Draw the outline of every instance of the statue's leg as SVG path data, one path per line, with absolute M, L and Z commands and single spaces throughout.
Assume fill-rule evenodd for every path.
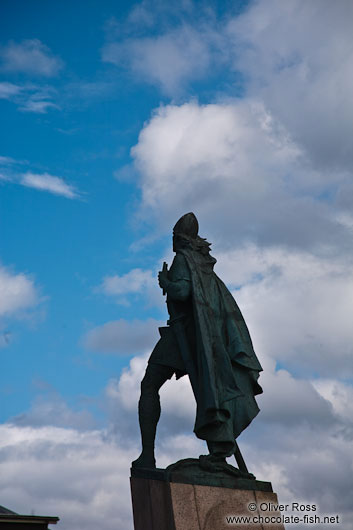
M 133 467 L 156 468 L 155 462 L 154 448 L 157 424 L 159 420 L 161 411 L 159 394 L 159 390 L 164 383 L 173 376 L 174 369 L 170 367 L 156 364 L 149 363 L 147 367 L 145 375 L 141 383 L 141 394 L 138 407 L 142 446 L 142 452 L 138 459 L 131 463 Z
M 226 457 L 230 456 L 233 452 L 233 448 L 230 448 L 230 444 L 229 443 L 219 442 L 207 441 L 207 445 L 209 450 L 210 456 L 212 456 L 215 461 L 217 460 L 224 461 L 225 461 Z
M 210 453 L 207 458 L 212 462 L 218 462 L 222 461 L 225 462 L 227 457 L 231 456 L 233 453 L 239 469 L 243 474 L 249 474 L 246 464 L 241 453 L 238 445 L 236 440 L 233 448 L 231 454 L 229 451 L 229 447 L 226 446 L 230 444 L 223 444 L 219 442 L 215 442 L 207 441 L 208 448 Z

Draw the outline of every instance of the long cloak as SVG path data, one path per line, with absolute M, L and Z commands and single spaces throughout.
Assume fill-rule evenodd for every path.
M 197 404 L 197 410 L 194 431 L 197 437 L 212 442 L 221 442 L 230 448 L 234 448 L 234 441 L 258 413 L 259 409 L 254 396 L 263 392 L 257 381 L 262 368 L 255 354 L 248 329 L 239 308 L 230 292 L 213 270 L 216 260 L 209 255 L 205 255 L 192 249 L 182 249 L 178 251 L 184 256 L 190 271 L 193 309 L 196 332 L 196 359 L 193 357 L 195 379 L 192 383 Z

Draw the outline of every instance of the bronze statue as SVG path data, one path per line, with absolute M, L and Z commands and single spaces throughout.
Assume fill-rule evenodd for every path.
M 232 295 L 213 270 L 216 260 L 210 254 L 210 244 L 198 235 L 198 222 L 193 212 L 180 217 L 173 230 L 173 250 L 176 254 L 169 270 L 165 262 L 158 276 L 159 284 L 167 298 L 167 305 L 170 318 L 167 326 L 159 329 L 161 337 L 150 356 L 146 372 L 141 384 L 141 396 L 139 402 L 139 419 L 142 442 L 142 454 L 131 465 L 135 468 L 155 468 L 154 445 L 157 425 L 160 415 L 159 389 L 175 372 L 177 379 L 188 373 L 197 405 L 194 431 L 197 437 L 207 442 L 209 453 L 204 459 L 210 466 L 225 463 L 225 458 L 234 454 L 241 473 L 247 474 L 247 469 L 236 442 L 239 435 L 259 412 L 254 396 L 263 392 L 257 381 L 262 369 L 254 351 L 245 321 Z

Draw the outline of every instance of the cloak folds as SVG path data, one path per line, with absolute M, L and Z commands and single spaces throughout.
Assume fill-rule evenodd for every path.
M 257 380 L 262 369 L 254 351 L 246 323 L 233 297 L 227 288 L 214 272 L 213 268 L 216 261 L 209 253 L 205 254 L 189 247 L 178 250 L 184 257 L 190 272 L 191 293 L 196 340 L 196 351 L 189 351 L 194 368 L 193 375 L 189 373 L 197 404 L 197 409 L 194 430 L 196 436 L 209 442 L 220 442 L 230 455 L 234 448 L 234 441 L 258 413 L 259 409 L 254 396 L 263 392 Z

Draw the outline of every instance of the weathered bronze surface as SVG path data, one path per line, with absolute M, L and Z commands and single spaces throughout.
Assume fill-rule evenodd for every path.
M 167 305 L 170 318 L 166 327 L 160 328 L 161 338 L 152 352 L 141 386 L 141 395 L 139 403 L 139 419 L 142 441 L 142 452 L 139 458 L 132 463 L 133 468 L 155 469 L 154 445 L 157 425 L 160 415 L 159 389 L 175 373 L 177 378 L 188 374 L 197 405 L 194 431 L 197 437 L 207 442 L 209 455 L 201 456 L 196 466 L 194 458 L 173 465 L 180 475 L 193 476 L 213 472 L 220 477 L 255 480 L 254 476 L 248 472 L 236 442 L 237 438 L 259 412 L 254 396 L 263 392 L 257 381 L 262 369 L 254 351 L 246 323 L 231 293 L 213 270 L 216 260 L 210 254 L 210 244 L 198 235 L 198 221 L 193 213 L 187 213 L 176 223 L 173 233 L 173 249 L 176 254 L 170 270 L 165 263 L 158 276 L 159 284 L 167 298 Z M 225 458 L 234 454 L 238 464 L 239 470 L 226 463 Z
M 131 467 L 131 477 L 135 478 L 155 480 L 173 483 L 177 483 L 201 485 L 205 485 L 224 488 L 246 490 L 273 492 L 272 484 L 269 482 L 246 478 L 247 477 L 237 477 L 231 474 L 225 475 L 221 475 L 216 472 L 204 472 L 199 468 L 197 459 L 186 459 L 194 461 L 194 472 L 189 474 L 184 473 L 173 464 L 165 469 L 156 468 L 151 469 L 136 467 Z M 228 467 L 233 467 L 233 471 L 237 469 L 232 466 Z

